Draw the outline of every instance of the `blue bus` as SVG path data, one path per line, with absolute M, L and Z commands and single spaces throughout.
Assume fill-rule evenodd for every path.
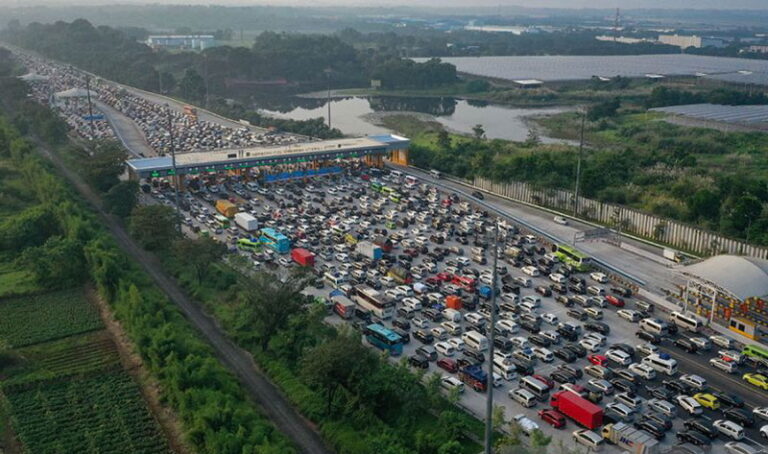
M 265 245 L 278 253 L 283 254 L 288 253 L 290 249 L 290 240 L 284 235 L 271 228 L 265 228 L 261 230 L 260 241 Z
M 403 350 L 403 342 L 401 336 L 379 324 L 371 324 L 366 327 L 364 333 L 366 340 L 372 345 L 382 350 L 386 351 L 393 356 L 398 356 L 402 354 Z

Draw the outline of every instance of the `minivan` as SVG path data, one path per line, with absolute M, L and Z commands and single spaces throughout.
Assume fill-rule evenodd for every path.
M 647 405 L 649 409 L 662 414 L 671 418 L 676 417 L 677 413 L 677 409 L 675 405 L 665 400 L 664 400 L 654 398 L 647 401 Z
M 643 399 L 638 396 L 634 396 L 627 393 L 620 393 L 615 396 L 614 401 L 625 405 L 631 409 L 637 411 L 641 409 L 643 403 Z
M 448 308 L 443 311 L 443 318 L 448 321 L 456 323 L 460 323 L 462 320 L 462 316 L 461 312 L 455 309 Z
M 516 388 L 509 391 L 508 394 L 509 398 L 517 402 L 521 405 L 526 408 L 530 408 L 536 405 L 537 399 L 535 395 L 529 391 L 525 389 L 520 388 Z
M 536 396 L 539 400 L 544 401 L 548 400 L 549 394 L 549 387 L 541 381 L 533 377 L 529 376 L 525 376 L 520 379 L 520 387 Z
M 596 320 L 602 320 L 603 318 L 603 312 L 601 309 L 593 307 L 587 307 L 584 311 L 588 316 Z

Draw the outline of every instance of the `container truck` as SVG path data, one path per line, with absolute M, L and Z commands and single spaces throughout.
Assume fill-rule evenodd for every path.
M 663 257 L 674 262 L 679 263 L 683 261 L 683 256 L 680 252 L 670 248 L 664 248 L 663 251 Z
M 302 266 L 307 266 L 312 267 L 315 263 L 315 255 L 311 252 L 306 249 L 302 248 L 294 248 L 291 252 L 291 257 L 293 261 Z
M 609 424 L 602 428 L 602 435 L 604 439 L 618 446 L 626 452 L 633 454 L 658 454 L 661 449 L 658 441 L 647 432 L 635 428 L 630 425 L 619 422 L 620 423 Z
M 459 370 L 459 379 L 464 383 L 470 386 L 477 392 L 484 392 L 487 390 L 488 382 L 488 378 L 487 374 L 480 365 L 470 365 Z
M 560 391 L 551 395 L 550 405 L 579 424 L 589 429 L 594 429 L 602 425 L 603 415 L 603 409 L 573 392 L 569 391 Z
M 234 219 L 236 224 L 243 229 L 248 232 L 252 232 L 258 229 L 258 220 L 250 214 L 241 212 L 234 215 Z
M 373 239 L 373 243 L 381 248 L 383 252 L 388 253 L 392 251 L 393 247 L 392 241 L 382 235 L 378 235 Z
M 355 251 L 362 255 L 371 260 L 378 260 L 382 258 L 383 254 L 382 247 L 373 243 L 369 241 L 361 241 L 357 243 Z
M 237 214 L 238 210 L 236 205 L 227 200 L 223 199 L 216 200 L 216 210 L 221 214 L 229 218 L 233 217 Z

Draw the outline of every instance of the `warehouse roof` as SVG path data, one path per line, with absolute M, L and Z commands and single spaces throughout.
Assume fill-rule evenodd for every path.
M 768 122 L 768 105 L 749 105 L 735 106 L 703 103 L 699 104 L 681 105 L 657 108 L 651 110 L 699 119 L 730 123 L 753 124 L 764 123 Z
M 681 270 L 685 274 L 708 281 L 729 292 L 741 300 L 753 297 L 768 298 L 768 260 L 751 257 L 728 255 L 718 255 L 692 265 L 687 266 Z

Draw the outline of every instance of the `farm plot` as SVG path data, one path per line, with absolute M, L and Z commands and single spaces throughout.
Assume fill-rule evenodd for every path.
M 121 372 L 101 374 L 87 378 L 57 381 L 39 382 L 5 388 L 4 392 L 12 410 L 15 429 L 27 452 L 43 454 L 50 453 L 133 453 L 150 454 L 171 452 L 156 422 L 146 408 L 136 385 L 126 373 Z
M 102 328 L 103 326 L 96 309 L 85 298 L 82 289 L 78 288 L 39 295 L 21 297 L 0 301 L 0 339 L 4 340 L 11 346 L 16 348 L 87 332 Z

